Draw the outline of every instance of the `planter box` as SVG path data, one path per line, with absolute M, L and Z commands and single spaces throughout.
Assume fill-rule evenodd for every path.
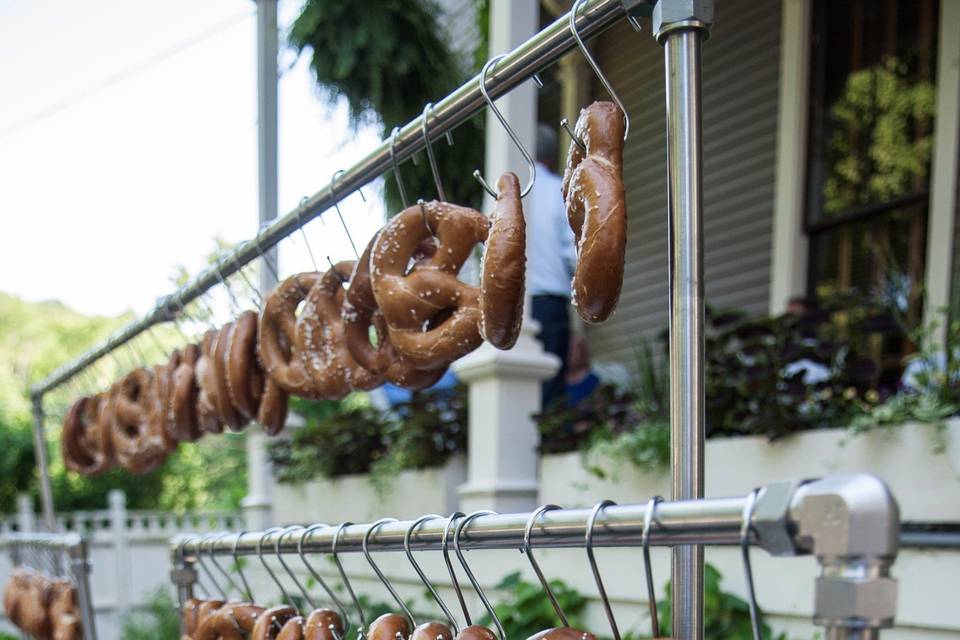
M 400 473 L 382 495 L 377 492 L 366 474 L 345 476 L 332 480 L 315 480 L 300 484 L 277 484 L 274 490 L 275 521 L 289 523 L 325 522 L 336 523 L 345 521 L 366 522 L 387 515 L 399 518 L 414 518 L 426 513 L 451 513 L 457 506 L 457 488 L 466 481 L 466 464 L 464 456 L 454 456 L 444 466 L 418 471 L 405 471 Z
M 843 430 L 826 430 L 806 432 L 770 443 L 763 436 L 708 439 L 706 446 L 706 496 L 713 497 L 741 494 L 767 482 L 790 478 L 816 477 L 831 473 L 868 472 L 885 479 L 898 500 L 903 520 L 955 520 L 960 512 L 960 419 L 948 420 L 946 433 L 940 435 L 932 425 L 914 424 L 854 437 Z M 613 471 L 610 478 L 601 480 L 587 473 L 581 466 L 579 453 L 545 455 L 541 461 L 541 480 L 539 502 L 575 506 L 589 506 L 604 498 L 625 502 L 645 501 L 654 495 L 668 496 L 670 492 L 669 471 L 657 474 L 642 473 L 628 465 Z M 938 454 L 937 446 L 947 449 Z

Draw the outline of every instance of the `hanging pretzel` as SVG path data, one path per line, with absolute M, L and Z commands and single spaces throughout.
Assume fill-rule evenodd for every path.
M 111 434 L 113 447 L 117 464 L 131 473 L 142 474 L 157 468 L 166 458 L 168 450 L 164 435 L 152 428 L 150 417 L 153 400 L 151 389 L 153 382 L 151 372 L 145 369 L 136 369 L 115 385 L 111 391 Z
M 48 610 L 51 627 L 51 640 L 80 640 L 82 636 L 82 625 L 78 605 L 76 588 L 68 580 L 57 580 L 53 582 L 51 600 Z
M 113 465 L 112 442 L 109 429 L 105 428 L 100 418 L 102 404 L 105 402 L 106 394 L 98 394 L 91 397 L 83 397 L 76 401 L 67 412 L 61 433 L 61 449 L 66 467 L 75 472 L 85 475 L 99 474 Z
M 190 344 L 174 352 L 167 366 L 171 376 L 171 391 L 168 409 L 167 425 L 170 435 L 179 442 L 191 442 L 200 438 L 203 434 L 197 412 L 199 389 L 197 374 L 197 362 L 200 356 L 200 349 L 198 345 Z
M 150 407 L 148 418 L 151 433 L 159 434 L 167 451 L 173 451 L 177 445 L 177 440 L 173 435 L 169 423 L 170 412 L 169 410 L 173 388 L 172 381 L 172 375 L 168 366 L 156 365 L 152 369 L 150 396 Z
M 196 629 L 191 636 L 192 640 L 246 640 L 254 629 L 257 619 L 264 614 L 265 608 L 256 605 L 243 603 L 236 603 L 232 604 L 223 604 L 214 611 L 203 617 L 197 616 Z
M 287 393 L 310 399 L 319 399 L 321 395 L 313 388 L 312 380 L 300 355 L 294 348 L 296 338 L 297 308 L 306 297 L 311 288 L 320 281 L 322 274 L 314 272 L 295 275 L 280 283 L 265 299 L 260 318 L 258 334 L 258 350 L 263 368 L 272 379 Z
M 231 335 L 227 356 L 227 386 L 230 399 L 244 417 L 258 422 L 268 435 L 275 435 L 281 431 L 285 425 L 287 415 L 288 395 L 274 379 L 264 373 L 257 358 L 258 316 L 254 311 L 245 311 L 236 321 Z
M 344 326 L 344 340 L 352 358 L 371 374 L 395 385 L 412 390 L 419 390 L 434 385 L 446 371 L 446 366 L 433 370 L 422 370 L 416 368 L 398 354 L 391 343 L 388 330 L 374 298 L 370 276 L 370 255 L 377 238 L 375 234 L 354 267 L 342 312 L 342 318 Z M 376 336 L 376 347 L 371 342 L 370 329 L 373 325 Z
M 344 627 L 342 619 L 338 613 L 329 609 L 316 609 L 307 618 L 303 630 L 303 640 L 336 640 L 344 637 Z
M 497 181 L 497 198 L 483 260 L 479 303 L 480 309 L 480 333 L 487 342 L 500 349 L 509 349 L 515 344 L 520 332 L 523 314 L 526 255 L 526 228 L 522 209 L 519 180 L 513 172 L 506 172 Z
M 343 261 L 333 266 L 310 291 L 297 322 L 297 348 L 312 380 L 312 387 L 324 397 L 330 399 L 340 399 L 353 389 L 370 390 L 380 385 L 382 380 L 358 364 L 353 358 L 345 343 L 342 310 L 345 294 L 343 287 L 345 281 L 349 279 L 354 265 L 353 261 Z
M 218 415 L 214 399 L 217 387 L 215 382 L 214 353 L 215 341 L 218 331 L 209 329 L 204 335 L 199 355 L 195 369 L 195 375 L 198 385 L 197 408 L 198 425 L 200 432 L 218 434 L 223 432 L 223 425 Z
M 390 613 L 385 613 L 374 620 L 370 625 L 367 631 L 366 636 L 368 640 L 394 640 L 398 637 L 405 638 L 409 637 L 410 633 L 410 626 L 406 617 L 398 614 Z
M 276 640 L 278 633 L 286 622 L 298 615 L 296 609 L 289 606 L 284 605 L 268 609 L 261 614 L 258 618 L 252 632 L 249 637 L 249 640 Z
M 476 348 L 482 341 L 478 328 L 479 312 L 478 305 L 479 289 L 459 281 L 457 275 L 475 245 L 486 240 L 489 223 L 485 216 L 475 210 L 447 203 L 430 202 L 408 208 L 393 218 L 380 233 L 371 256 L 371 283 L 375 298 L 388 328 L 390 340 L 398 353 L 415 367 L 429 370 L 443 367 Z M 436 253 L 427 261 L 408 271 L 408 266 L 420 243 L 432 233 L 439 241 Z
M 232 431 L 242 430 L 249 422 L 241 413 L 232 401 L 228 388 L 227 373 L 228 364 L 227 360 L 228 348 L 234 327 L 234 322 L 229 322 L 222 326 L 213 343 L 213 371 L 212 382 L 215 387 L 215 391 L 212 396 L 220 420 Z
M 617 305 L 623 281 L 627 217 L 622 172 L 624 121 L 622 112 L 613 102 L 595 102 L 580 112 L 575 130 L 577 136 L 585 143 L 586 153 L 575 144 L 570 146 L 562 187 L 569 223 L 575 235 L 578 259 L 573 280 L 573 302 L 582 318 L 589 323 L 601 322 L 607 319 Z

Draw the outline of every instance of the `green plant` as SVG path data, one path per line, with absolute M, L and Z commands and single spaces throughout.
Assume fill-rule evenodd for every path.
M 180 626 L 180 619 L 176 603 L 166 589 L 161 588 L 151 595 L 142 610 L 133 611 L 124 615 L 122 621 L 121 640 L 177 640 L 181 639 Z
M 541 631 L 558 625 L 556 614 L 540 585 L 522 580 L 519 571 L 505 576 L 495 587 L 497 591 L 505 593 L 494 607 L 495 612 L 503 625 L 507 638 L 528 638 Z M 580 616 L 587 605 L 587 599 L 573 588 L 558 580 L 552 580 L 550 585 L 562 609 L 568 616 L 571 626 L 580 628 Z M 480 623 L 490 626 L 493 621 L 486 615 Z
M 642 471 L 653 472 L 668 469 L 670 452 L 670 431 L 669 422 L 661 420 L 654 420 L 641 423 L 628 430 L 615 434 L 603 431 L 598 432 L 590 443 L 582 451 L 582 465 L 588 472 L 601 479 L 614 477 L 620 468 L 627 464 Z

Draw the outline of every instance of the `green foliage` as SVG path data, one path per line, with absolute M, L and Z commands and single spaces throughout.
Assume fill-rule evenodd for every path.
M 16 636 L 0 631 L 0 640 L 22 640 Z
M 558 626 L 558 620 L 553 608 L 540 585 L 522 580 L 519 571 L 508 575 L 496 586 L 496 590 L 505 594 L 499 598 L 494 610 L 504 627 L 507 638 L 528 638 L 545 629 Z M 571 626 L 580 629 L 580 616 L 586 607 L 587 599 L 573 588 L 558 580 L 554 580 L 549 583 L 562 609 L 568 616 Z M 489 626 L 493 621 L 486 615 L 480 623 Z
M 430 0 L 383 0 L 373 12 L 368 4 L 333 0 L 306 0 L 301 13 L 293 24 L 288 37 L 291 46 L 300 53 L 310 50 L 310 65 L 318 84 L 329 101 L 346 100 L 353 124 L 379 122 L 385 138 L 395 126 L 402 126 L 420 114 L 428 101 L 437 101 L 469 78 L 470 61 L 458 59 L 447 42 L 439 20 L 440 8 Z M 450 200 L 462 204 L 478 205 L 482 192 L 469 170 L 483 165 L 483 136 L 479 119 L 474 117 L 455 132 L 457 143 L 451 147 L 441 143 L 434 146 L 444 187 Z M 402 170 L 406 192 L 411 199 L 435 197 L 436 191 L 426 162 L 420 162 L 419 166 L 405 165 Z M 385 199 L 389 211 L 399 211 L 401 204 L 394 180 L 385 180 Z
M 180 631 L 180 620 L 176 603 L 169 593 L 167 589 L 161 588 L 151 596 L 142 610 L 129 612 L 123 616 L 122 621 L 121 640 L 179 640 L 181 636 Z

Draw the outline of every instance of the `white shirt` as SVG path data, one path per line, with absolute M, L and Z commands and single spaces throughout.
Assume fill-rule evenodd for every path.
M 571 297 L 571 282 L 576 262 L 575 238 L 568 222 L 564 203 L 561 193 L 561 178 L 552 172 L 543 164 L 538 162 L 536 181 L 525 203 L 526 220 L 528 225 L 529 261 L 527 273 L 527 285 L 531 295 L 550 294 Z

